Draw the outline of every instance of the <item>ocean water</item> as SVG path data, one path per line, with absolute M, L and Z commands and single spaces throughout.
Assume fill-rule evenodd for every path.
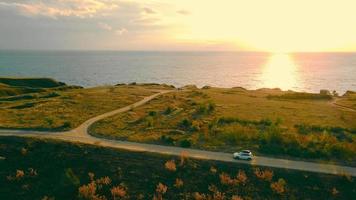
M 304 53 L 282 54 L 244 52 L 133 52 L 111 51 L 0 51 L 0 76 L 25 77 L 51 77 L 67 83 L 88 87 L 118 83 L 143 82 L 165 83 L 179 86 L 194 84 L 200 87 L 206 85 L 222 87 L 231 87 L 240 86 L 248 89 L 267 88 L 279 88 L 286 90 L 317 92 L 321 89 L 335 90 L 340 93 L 350 90 L 356 90 L 356 53 Z

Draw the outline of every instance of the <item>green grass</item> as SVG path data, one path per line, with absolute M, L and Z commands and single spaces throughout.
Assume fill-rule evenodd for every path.
M 163 199 L 193 199 L 194 193 L 198 192 L 209 196 L 217 195 L 218 191 L 224 194 L 226 200 L 231 199 L 231 195 L 238 195 L 244 199 L 353 199 L 356 194 L 356 186 L 354 178 L 347 176 L 337 176 L 289 170 L 268 168 L 260 168 L 260 170 L 268 170 L 273 172 L 272 180 L 256 178 L 255 172 L 256 168 L 248 165 L 189 159 L 184 159 L 184 164 L 180 165 L 181 158 L 156 154 L 131 152 L 87 145 L 75 144 L 49 140 L 27 139 L 8 137 L 0 137 L 0 156 L 6 159 L 0 159 L 0 199 L 12 200 L 19 199 L 25 200 L 42 199 L 46 196 L 58 200 L 79 199 L 78 189 L 90 182 L 88 172 L 95 174 L 95 180 L 108 176 L 112 183 L 98 187 L 96 192 L 108 199 L 113 199 L 108 189 L 121 184 L 127 191 L 125 199 L 152 199 L 156 192 L 156 186 L 161 183 L 167 186 L 167 192 L 163 195 Z M 271 184 L 275 183 L 282 178 L 285 182 L 284 191 L 280 194 L 271 189 Z M 176 171 L 170 171 L 165 167 L 165 163 L 170 160 L 174 160 L 176 167 Z M 240 171 L 241 176 L 239 183 L 223 184 L 231 180 L 237 180 L 236 175 Z M 184 183 L 180 188 L 174 186 L 177 178 L 181 179 Z M 18 169 L 18 177 L 15 176 Z M 243 183 L 244 178 L 248 178 Z
M 274 89 L 246 90 L 242 88 L 223 89 L 219 88 L 197 89 L 190 87 L 190 91 L 183 91 L 167 94 L 129 112 L 120 114 L 103 120 L 93 125 L 90 130 L 91 134 L 98 136 L 132 141 L 154 143 L 189 147 L 212 150 L 232 152 L 241 149 L 250 149 L 260 155 L 265 155 L 298 159 L 305 159 L 334 161 L 356 165 L 356 145 L 355 141 L 356 123 L 356 112 L 341 109 L 333 105 L 331 100 L 314 98 L 315 94 L 310 95 L 303 94 L 301 100 L 297 94 L 297 98 L 269 98 L 273 96 L 290 96 L 290 92 L 285 92 Z M 350 97 L 342 97 L 340 101 Z

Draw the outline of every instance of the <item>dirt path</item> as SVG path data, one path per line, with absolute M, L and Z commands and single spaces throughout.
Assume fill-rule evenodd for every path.
M 247 161 L 233 160 L 231 153 L 225 153 L 175 147 L 131 142 L 105 139 L 93 137 L 87 133 L 88 129 L 93 123 L 116 114 L 126 112 L 133 108 L 140 106 L 161 95 L 173 91 L 159 91 L 159 93 L 153 95 L 145 98 L 143 100 L 116 110 L 100 115 L 90 119 L 85 122 L 77 128 L 73 130 L 65 132 L 44 132 L 15 130 L 0 130 L 0 136 L 13 136 L 28 137 L 45 138 L 62 140 L 72 142 L 78 142 L 88 144 L 92 144 L 100 146 L 124 149 L 132 151 L 149 152 L 172 155 L 179 156 L 182 152 L 186 152 L 187 155 L 192 158 L 212 160 L 248 164 L 256 166 L 263 166 L 280 168 L 298 170 L 321 173 L 334 174 L 347 174 L 356 177 L 356 167 L 351 167 L 338 165 L 317 163 L 311 162 L 297 161 L 256 156 L 252 161 Z
M 352 112 L 356 112 L 356 110 L 352 108 L 339 104 L 336 102 L 340 99 L 338 98 L 334 98 L 330 103 L 330 105 L 341 109 L 344 110 Z

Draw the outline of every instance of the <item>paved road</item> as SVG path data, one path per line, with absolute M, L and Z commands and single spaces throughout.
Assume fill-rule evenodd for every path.
M 142 100 L 133 104 L 98 116 L 88 120 L 77 128 L 73 130 L 65 132 L 39 132 L 33 131 L 11 130 L 0 130 L 0 136 L 12 136 L 31 137 L 55 139 L 73 142 L 77 142 L 115 148 L 124 149 L 132 151 L 149 152 L 179 156 L 182 152 L 186 152 L 187 155 L 192 158 L 212 160 L 248 164 L 256 166 L 263 166 L 280 168 L 313 172 L 332 174 L 347 174 L 356 177 L 356 168 L 352 167 L 329 164 L 324 164 L 311 162 L 297 161 L 256 156 L 252 161 L 247 161 L 233 160 L 231 153 L 225 153 L 175 147 L 131 142 L 105 139 L 93 137 L 87 133 L 88 129 L 93 123 L 110 116 L 127 111 L 133 108 L 140 106 L 161 95 L 171 91 L 159 91 L 159 93 L 153 95 L 145 98 Z

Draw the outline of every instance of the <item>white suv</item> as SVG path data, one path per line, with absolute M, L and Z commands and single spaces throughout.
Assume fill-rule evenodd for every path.
M 249 150 L 244 150 L 240 152 L 237 152 L 233 153 L 233 158 L 235 159 L 248 160 L 252 160 L 253 156 L 252 152 Z

